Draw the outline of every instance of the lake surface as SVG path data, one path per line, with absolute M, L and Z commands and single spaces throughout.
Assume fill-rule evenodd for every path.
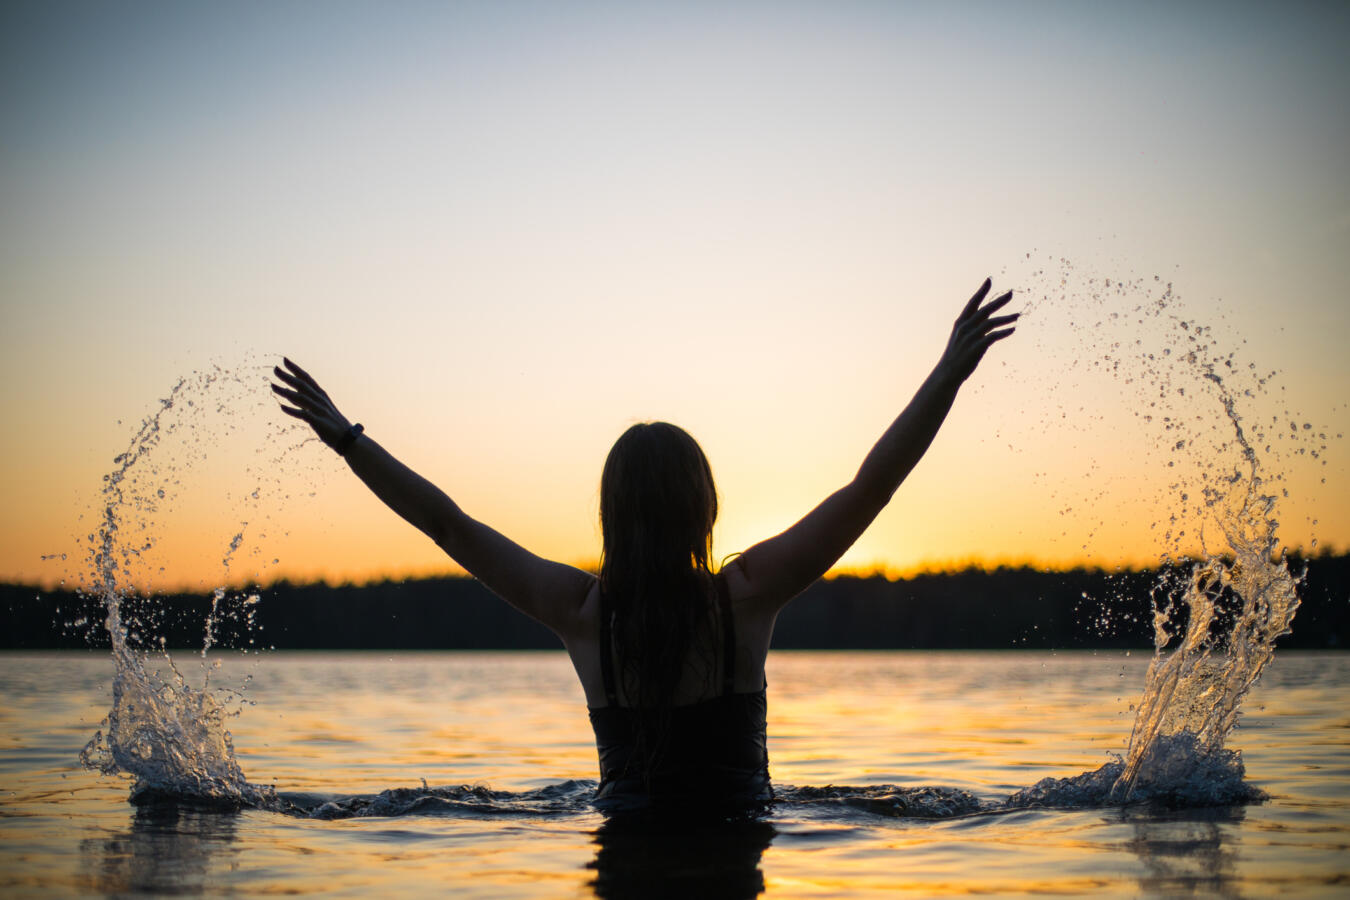
M 108 711 L 113 665 L 107 654 L 0 654 L 0 891 L 6 896 L 283 893 L 347 896 L 616 897 L 794 897 L 1052 893 L 1066 895 L 1187 896 L 1345 895 L 1350 879 L 1350 654 L 1280 653 L 1249 697 L 1228 746 L 1242 751 L 1248 780 L 1270 796 L 1263 803 L 1179 809 L 1144 806 L 987 811 L 944 818 L 906 817 L 880 785 L 957 787 L 991 806 L 1043 778 L 1076 776 L 1124 752 L 1149 655 L 1087 652 L 777 652 L 768 658 L 771 772 L 785 798 L 761 824 L 616 833 L 585 803 L 596 777 L 595 750 L 579 687 L 563 653 L 223 654 L 213 684 L 237 687 L 251 676 L 241 714 L 230 722 L 235 751 L 247 778 L 311 810 L 332 799 L 341 809 L 399 813 L 322 819 L 260 809 L 225 812 L 128 802 L 129 780 L 84 771 L 77 757 Z M 200 658 L 184 653 L 175 660 L 188 681 L 201 681 Z M 792 791 L 830 785 L 853 786 L 854 791 Z M 360 799 L 386 791 L 382 808 Z

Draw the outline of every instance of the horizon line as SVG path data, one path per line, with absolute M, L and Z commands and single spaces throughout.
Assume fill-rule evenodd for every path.
M 889 566 L 879 563 L 832 568 L 819 580 L 830 581 L 845 578 L 884 578 L 890 581 L 904 581 L 929 576 L 955 575 L 976 572 L 991 574 L 1002 571 L 1033 571 L 1047 573 L 1082 571 L 1138 573 L 1178 564 L 1192 563 L 1201 559 L 1199 555 L 1182 554 L 1174 557 L 1161 557 L 1148 562 L 1125 560 L 1109 563 L 1083 558 L 1067 561 L 978 557 L 927 561 L 906 567 Z M 448 567 L 443 570 L 372 573 L 364 576 L 349 576 L 281 574 L 267 579 L 228 579 L 220 582 L 180 581 L 159 586 L 147 591 L 141 583 L 132 582 L 126 586 L 126 594 L 194 594 L 222 588 L 230 590 L 268 589 L 279 584 L 301 587 L 325 586 L 329 588 L 362 587 L 378 584 L 456 579 L 478 580 L 464 570 Z M 42 592 L 84 592 L 89 586 L 68 577 L 49 581 L 14 579 L 0 576 L 0 586 L 36 590 Z M 1339 549 L 1330 544 L 1322 544 L 1310 551 L 1302 547 L 1285 547 L 1286 556 L 1298 559 L 1325 559 L 1350 556 L 1350 548 Z M 598 566 L 593 563 L 573 564 L 592 574 L 597 574 Z M 1228 559 L 1232 556 L 1220 554 L 1219 558 Z

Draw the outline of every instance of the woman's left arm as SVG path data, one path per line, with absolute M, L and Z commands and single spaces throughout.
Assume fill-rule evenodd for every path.
M 455 561 L 505 601 L 565 638 L 570 632 L 594 578 L 580 569 L 541 558 L 488 526 L 466 514 L 447 494 L 394 457 L 374 440 L 356 430 L 338 410 L 327 394 L 307 372 L 286 358 L 284 368 L 274 368 L 274 375 L 288 387 L 273 385 L 272 390 L 294 406 L 281 406 L 284 412 L 309 424 L 325 444 L 339 451 L 352 470 L 383 503 L 427 535 Z

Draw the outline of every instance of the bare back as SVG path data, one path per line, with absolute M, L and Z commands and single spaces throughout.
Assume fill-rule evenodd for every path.
M 759 691 L 764 685 L 764 668 L 777 610 L 767 616 L 752 603 L 746 602 L 748 585 L 738 561 L 733 561 L 722 570 L 731 604 L 732 616 L 735 626 L 735 678 L 733 689 L 740 694 Z M 601 604 L 599 580 L 594 578 L 582 604 L 566 633 L 560 633 L 585 694 L 588 707 L 599 708 L 607 705 L 601 662 Z M 675 705 L 688 705 L 712 698 L 720 692 L 720 646 L 697 646 L 691 649 L 685 672 L 676 690 Z M 709 673 L 707 660 L 717 660 L 718 670 Z

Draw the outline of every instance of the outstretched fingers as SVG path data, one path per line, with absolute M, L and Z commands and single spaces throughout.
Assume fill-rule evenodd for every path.
M 1017 321 L 1019 314 L 1011 314 L 1006 316 L 996 317 L 985 320 L 965 331 L 962 335 L 962 340 L 973 345 L 981 353 L 992 343 L 1010 335 L 1016 329 L 1008 327 Z
M 999 297 L 974 313 L 970 317 L 959 320 L 954 330 L 954 338 L 961 340 L 977 340 L 990 331 L 1016 322 L 1020 314 L 1016 313 L 1000 316 L 991 315 L 1005 306 L 1011 299 L 1011 291 Z
M 1011 301 L 1013 295 L 1012 291 L 1008 291 L 998 297 L 986 305 L 979 309 L 979 316 L 987 317 L 1005 306 Z
M 312 380 L 306 380 L 279 367 L 274 367 L 273 372 L 275 377 L 300 393 L 308 393 L 316 396 L 321 393 Z
M 988 318 L 983 324 L 983 328 L 987 331 L 1009 325 L 1017 321 L 1020 317 L 1020 313 L 1014 313 L 1003 316 Z
M 297 379 L 315 391 L 326 399 L 328 399 L 328 395 L 309 374 L 302 368 L 286 357 L 283 357 L 283 363 L 294 375 L 289 377 L 278 368 L 274 370 L 290 383 L 292 378 Z
M 286 414 L 299 419 L 307 423 L 312 424 L 312 415 L 303 410 L 294 408 L 281 404 L 280 409 Z
M 986 278 L 980 287 L 974 294 L 963 309 L 957 321 L 964 320 L 975 313 L 981 303 L 987 295 L 992 286 L 991 278 Z
M 314 399 L 306 396 L 303 391 L 293 390 L 274 384 L 270 386 L 274 393 L 284 398 L 300 408 L 307 408 L 315 403 Z
M 954 326 L 945 352 L 938 368 L 943 372 L 963 381 L 972 373 L 992 344 L 1013 334 L 1020 314 L 994 315 L 1011 301 L 1014 292 L 1008 291 L 981 306 L 990 291 L 992 281 L 987 278 L 963 309 Z
M 330 400 L 313 396 L 312 390 L 305 386 L 300 390 L 293 390 L 274 384 L 270 388 L 281 399 L 292 404 L 294 408 L 288 407 L 283 402 L 281 407 L 284 412 L 301 419 L 318 430 L 320 418 L 327 419 L 332 418 L 336 413 Z
M 325 444 L 332 447 L 351 426 L 330 398 L 310 375 L 286 357 L 284 367 L 274 367 L 273 373 L 278 383 L 269 384 L 272 391 L 279 401 L 283 412 L 308 424 Z
M 296 404 L 317 411 L 336 411 L 333 402 L 326 392 L 321 389 L 314 380 L 301 370 L 291 364 L 298 374 L 293 374 L 278 367 L 274 367 L 274 376 L 294 390 L 284 394 Z M 274 384 L 273 389 L 279 392 L 284 391 Z
M 995 342 L 1008 337 L 1015 332 L 1016 328 L 1007 328 L 1002 330 L 992 331 L 986 334 L 983 339 L 982 347 L 986 349 Z
M 968 315 L 964 315 L 959 321 L 959 325 L 975 328 L 982 327 L 986 321 L 996 312 L 1008 304 L 1012 298 L 1012 292 L 1008 291 L 982 307 L 976 309 Z

